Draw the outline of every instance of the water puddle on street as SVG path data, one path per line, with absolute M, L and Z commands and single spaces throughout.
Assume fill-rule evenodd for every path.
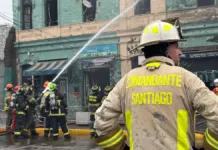
M 44 137 L 37 137 L 28 139 L 18 140 L 14 139 L 14 136 L 12 135 L 9 135 L 5 136 L 0 136 L 0 150 L 61 150 L 59 149 L 68 150 L 100 150 L 100 148 L 96 147 L 96 146 L 89 136 L 75 136 L 69 141 L 65 141 L 63 137 L 61 137 L 57 140 L 59 141 L 54 141 L 51 139 L 44 139 Z

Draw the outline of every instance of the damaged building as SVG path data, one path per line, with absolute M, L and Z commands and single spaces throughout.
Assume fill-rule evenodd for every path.
M 206 83 L 211 86 L 213 78 L 218 77 L 216 73 L 218 69 L 216 63 L 218 55 L 217 45 L 218 41 L 217 35 L 218 15 L 217 0 L 212 0 L 141 0 L 137 5 L 105 31 L 104 33 L 87 47 L 57 81 L 59 90 L 65 94 L 69 104 L 73 110 L 83 109 L 87 104 L 87 96 L 90 91 L 91 86 L 98 83 L 102 88 L 107 85 L 114 86 L 119 80 L 123 76 L 133 68 L 140 66 L 144 60 L 143 54 L 138 50 L 132 51 L 139 43 L 140 35 L 144 27 L 153 20 L 172 18 L 179 17 L 184 36 L 188 41 L 179 44 L 183 51 L 182 65 L 191 71 L 196 73 Z M 134 0 L 114 0 L 112 1 L 106 0 L 40 0 L 35 1 L 31 0 L 13 0 L 15 25 L 17 30 L 16 34 L 17 36 L 15 45 L 19 60 L 19 69 L 18 76 L 19 82 L 28 78 L 34 79 L 34 83 L 36 87 L 36 92 L 40 92 L 43 82 L 47 80 L 52 80 L 68 61 L 83 47 L 85 43 L 105 25 L 110 20 L 133 4 Z

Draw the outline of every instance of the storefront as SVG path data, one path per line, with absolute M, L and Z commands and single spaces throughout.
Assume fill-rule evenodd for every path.
M 120 78 L 120 60 L 116 59 L 119 51 L 118 46 L 117 44 L 104 44 L 106 45 L 101 45 L 91 46 L 87 47 L 80 55 L 79 59 L 77 60 L 76 71 L 78 75 L 74 75 L 73 79 L 79 81 L 76 85 L 74 80 L 74 87 L 73 90 L 74 90 L 72 94 L 74 97 L 83 96 L 83 105 L 87 105 L 87 98 L 92 86 L 98 84 L 102 92 L 104 88 L 104 87 L 108 85 L 110 86 L 114 86 Z M 83 92 L 82 96 L 79 92 Z M 81 87 L 82 91 L 78 89 L 80 89 Z
M 181 66 L 194 73 L 210 88 L 211 89 L 214 87 L 213 82 L 215 78 L 218 78 L 218 67 L 217 63 L 218 57 L 218 51 L 211 51 L 203 52 L 195 51 L 193 52 L 188 52 L 183 54 L 182 57 L 181 62 Z
M 51 61 L 41 61 L 34 64 L 32 66 L 28 65 L 23 66 L 23 81 L 32 81 L 34 85 L 35 89 L 35 94 L 39 96 L 43 88 L 43 83 L 46 81 L 52 81 L 54 78 L 61 70 L 67 62 L 69 60 L 55 60 Z M 66 99 L 68 99 L 68 87 L 67 85 L 68 79 L 66 70 L 63 74 L 56 82 L 58 86 L 58 90 L 64 94 Z
M 119 47 L 119 37 L 114 33 L 104 33 L 101 38 L 97 39 L 80 54 L 78 58 L 74 61 L 72 63 L 61 76 L 57 80 L 58 87 L 61 92 L 65 94 L 69 107 L 69 111 L 82 111 L 87 104 L 87 95 L 89 94 L 91 87 L 95 84 L 99 84 L 102 90 L 106 85 L 114 85 L 120 80 L 121 74 L 121 64 L 120 66 L 121 61 L 119 57 L 120 50 Z M 18 53 L 19 62 L 18 67 L 20 70 L 17 75 L 19 77 L 20 75 L 20 83 L 22 83 L 26 78 L 30 80 L 34 77 L 34 84 L 36 88 L 36 93 L 40 93 L 44 82 L 47 80 L 51 81 L 63 67 L 86 43 L 93 35 L 82 35 L 80 36 L 74 36 L 54 39 L 48 40 L 43 40 L 27 42 L 17 43 L 15 45 L 17 49 Z

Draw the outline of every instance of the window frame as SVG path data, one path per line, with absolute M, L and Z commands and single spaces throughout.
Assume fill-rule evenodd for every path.
M 21 0 L 22 10 L 22 29 L 25 30 L 32 29 L 32 7 L 33 9 L 32 4 L 32 0 Z M 25 16 L 28 16 L 29 15 L 30 19 L 28 20 L 31 22 L 27 22 L 29 23 L 27 26 L 26 22 L 27 23 L 25 20 L 26 20 Z M 25 9 L 29 7 L 30 9 L 30 14 L 27 14 L 26 15 L 26 10 Z M 27 1 L 31 2 L 29 3 L 24 3 Z M 28 26 L 30 27 L 25 27 Z

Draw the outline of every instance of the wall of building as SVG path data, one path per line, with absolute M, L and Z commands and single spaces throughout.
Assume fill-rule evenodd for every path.
M 0 63 L 0 71 L 1 69 L 0 74 L 0 97 L 1 99 L 0 103 L 3 103 L 4 97 L 3 99 L 4 87 L 4 71 L 3 70 L 5 69 L 4 65 L 4 61 L 1 60 Z
M 32 28 L 38 29 L 41 28 L 45 27 L 45 8 L 43 7 L 45 2 L 43 1 L 45 0 L 32 0 Z M 22 11 L 19 12 L 22 13 Z M 18 1 L 20 0 L 16 0 Z M 21 17 L 22 19 L 22 16 Z
M 58 0 L 58 25 L 68 25 L 78 23 L 83 23 L 83 15 L 85 11 L 83 8 L 82 0 Z M 96 12 L 96 16 L 95 21 L 101 20 L 105 20 L 110 19 L 114 17 L 118 14 L 119 14 L 119 8 L 120 8 L 119 4 L 119 0 L 107 1 L 109 0 L 98 0 L 97 3 Z M 44 28 L 45 26 L 45 1 L 43 0 L 32 0 L 32 25 L 33 29 L 37 29 Z M 21 0 L 13 0 L 13 17 L 15 21 L 14 23 L 16 27 L 17 30 L 21 30 L 22 28 L 20 24 L 22 24 L 22 11 Z
M 80 1 L 72 0 L 58 0 L 58 15 L 59 25 L 67 25 L 77 23 L 82 23 L 83 21 L 83 17 L 82 13 L 83 15 L 82 5 L 82 1 L 78 0 Z
M 169 11 L 182 10 L 186 9 L 197 8 L 197 0 L 166 0 L 166 10 Z
M 187 40 L 186 42 L 182 42 L 180 45 L 184 50 L 192 48 L 194 50 L 195 47 L 199 48 L 200 47 L 209 47 L 218 45 L 218 33 L 217 29 L 218 25 L 218 21 L 206 21 L 204 22 L 199 22 L 183 24 L 182 27 L 183 35 Z M 197 48 L 196 50 L 198 50 Z
M 22 29 L 21 26 L 22 21 L 21 14 L 22 9 L 20 4 L 20 0 L 13 0 L 13 20 L 14 20 L 13 24 L 17 31 L 21 30 Z
M 166 0 L 166 10 L 168 11 L 172 11 L 181 10 L 190 9 L 197 8 L 198 6 L 198 0 Z M 218 4 L 218 0 L 214 0 L 214 4 L 216 5 Z

